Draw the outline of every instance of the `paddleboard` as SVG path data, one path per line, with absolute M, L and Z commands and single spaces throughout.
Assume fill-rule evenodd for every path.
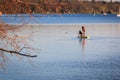
M 89 36 L 84 36 L 86 37 L 81 37 L 84 38 L 89 39 L 91 37 Z M 81 38 L 79 35 L 78 38 Z
M 86 38 L 89 39 L 91 37 L 89 36 L 86 36 L 82 38 Z

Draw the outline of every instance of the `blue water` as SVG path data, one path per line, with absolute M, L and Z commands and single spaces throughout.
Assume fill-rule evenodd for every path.
M 33 15 L 3 15 L 1 18 L 3 21 L 12 24 L 16 24 L 25 23 L 27 24 L 22 26 L 19 33 L 17 30 L 16 34 L 25 35 L 30 35 L 32 31 L 36 33 L 30 38 L 33 39 L 29 41 L 29 44 L 36 49 L 33 54 L 37 55 L 37 57 L 35 58 L 29 58 L 12 54 L 12 55 L 7 53 L 1 54 L 0 52 L 0 80 L 120 80 L 120 26 L 120 18 L 113 14 L 105 16 L 98 14 L 100 15 L 80 14 L 64 14 L 60 15 L 52 14 L 48 15 L 37 14 Z M 80 39 L 76 36 L 78 36 L 78 32 L 83 24 L 86 28 L 86 35 L 90 35 L 90 39 Z M 28 24 L 41 24 L 39 25 L 26 25 Z M 46 25 L 40 25 L 42 24 L 48 24 Z M 52 24 L 57 24 L 55 25 Z
M 97 15 L 89 14 L 58 14 L 60 15 L 56 14 L 51 14 L 47 15 L 41 14 L 31 14 L 33 15 L 22 14 L 14 15 L 16 14 L 11 15 L 7 15 L 3 14 L 3 16 L 1 18 L 4 22 L 12 24 L 16 24 L 25 23 L 29 24 L 27 23 L 32 24 L 68 24 L 75 23 L 73 24 L 88 23 L 120 23 L 120 17 L 118 17 L 114 14 L 109 14 L 105 16 L 101 14 L 95 14 Z

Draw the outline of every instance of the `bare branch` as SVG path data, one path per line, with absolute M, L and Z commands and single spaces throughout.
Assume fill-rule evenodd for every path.
M 24 54 L 21 53 L 16 51 L 8 50 L 1 48 L 0 49 L 0 50 L 5 52 L 12 53 L 24 56 L 29 57 L 37 57 L 37 55 Z

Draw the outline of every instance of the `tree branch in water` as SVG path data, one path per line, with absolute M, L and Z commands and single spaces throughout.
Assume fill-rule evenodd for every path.
M 37 57 L 37 55 L 24 54 L 16 51 L 8 50 L 1 48 L 0 49 L 0 50 L 5 52 L 17 54 L 22 56 L 31 57 Z

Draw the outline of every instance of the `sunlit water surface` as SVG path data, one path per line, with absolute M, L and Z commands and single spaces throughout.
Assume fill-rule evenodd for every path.
M 31 32 L 36 32 L 32 38 L 35 41 L 30 43 L 34 47 L 39 50 L 34 53 L 35 55 L 36 53 L 38 57 L 34 58 L 29 58 L 12 55 L 6 55 L 10 57 L 8 61 L 7 63 L 6 61 L 5 71 L 1 69 L 0 74 L 0 80 L 120 80 L 120 24 L 89 24 L 69 25 L 59 25 L 55 24 L 57 25 L 25 25 L 25 26 L 22 30 L 21 34 L 28 34 Z M 88 35 L 91 37 L 88 39 L 80 39 L 76 36 L 78 36 L 78 32 L 81 28 L 82 25 L 86 26 L 86 35 Z

